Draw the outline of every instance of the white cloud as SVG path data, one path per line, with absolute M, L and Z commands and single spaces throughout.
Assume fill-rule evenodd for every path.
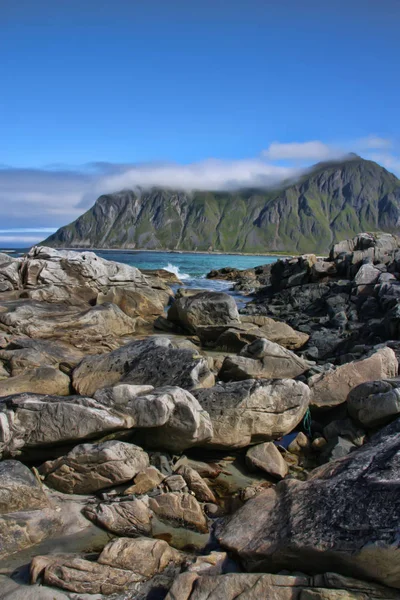
M 295 176 L 300 173 L 297 168 L 274 165 L 262 159 L 250 159 L 233 161 L 211 160 L 185 165 L 174 164 L 134 166 L 124 172 L 104 177 L 97 182 L 96 189 L 104 193 L 126 188 L 138 187 L 162 186 L 171 188 L 191 190 L 215 190 L 234 189 L 252 186 L 264 186 L 269 187 L 277 184 L 288 178 Z
M 0 234 L 3 242 L 5 230 L 12 234 L 49 233 L 54 229 L 75 219 L 102 194 L 115 192 L 127 188 L 159 186 L 189 190 L 224 190 L 245 187 L 271 187 L 298 176 L 309 166 L 316 162 L 340 158 L 353 151 L 379 163 L 396 174 L 400 176 L 400 151 L 393 141 L 374 135 L 356 140 L 332 143 L 315 140 L 302 143 L 297 142 L 285 143 L 274 142 L 258 157 L 239 160 L 219 160 L 211 159 L 189 164 L 156 163 L 128 164 L 95 163 L 72 169 L 54 166 L 44 169 L 21 169 L 0 167 Z M 38 234 L 38 238 L 26 240 L 27 243 L 38 241 L 42 237 Z M 48 230 L 39 232 L 42 226 Z
M 52 227 L 40 227 L 36 228 L 18 228 L 4 229 L 0 229 L 0 234 L 26 233 L 52 233 L 56 231 L 56 228 Z
M 264 156 L 272 161 L 283 160 L 317 161 L 342 156 L 346 152 L 334 148 L 330 145 L 329 145 L 317 140 L 300 143 L 296 142 L 288 143 L 273 142 L 263 153 Z
M 372 135 L 364 138 L 360 138 L 354 145 L 354 148 L 359 151 L 368 150 L 388 150 L 394 147 L 393 141 L 390 139 Z
M 17 242 L 17 243 L 21 243 L 32 244 L 42 241 L 43 237 L 43 235 L 31 236 L 17 235 L 19 236 L 6 236 L 0 235 L 0 242 L 4 244 L 4 245 Z

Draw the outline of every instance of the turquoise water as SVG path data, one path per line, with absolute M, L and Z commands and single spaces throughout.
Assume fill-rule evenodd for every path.
M 115 250 L 108 251 L 95 251 L 98 255 L 109 260 L 113 260 L 135 266 L 141 269 L 166 269 L 175 272 L 182 281 L 189 278 L 194 279 L 202 278 L 213 269 L 219 269 L 225 267 L 232 267 L 240 269 L 245 269 L 273 262 L 275 262 L 276 257 L 268 256 L 246 256 L 231 254 L 199 254 L 167 252 L 127 252 Z
M 212 270 L 227 267 L 232 267 L 240 269 L 245 269 L 271 263 L 277 260 L 277 256 L 256 255 L 246 256 L 234 254 L 196 254 L 180 252 L 155 252 L 149 251 L 143 252 L 139 251 L 107 250 L 96 250 L 96 254 L 106 259 L 123 263 L 142 269 L 165 269 L 175 273 L 186 287 L 205 288 L 216 291 L 228 291 L 232 286 L 232 282 L 213 280 L 208 280 L 204 277 Z M 19 256 L 28 250 L 18 249 L 10 256 Z M 238 299 L 241 297 L 237 294 L 232 294 Z

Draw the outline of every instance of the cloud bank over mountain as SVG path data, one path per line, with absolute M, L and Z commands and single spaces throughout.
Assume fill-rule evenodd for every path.
M 398 145 L 392 140 L 372 135 L 362 139 L 338 143 L 326 143 L 320 140 L 286 143 L 273 142 L 258 157 L 233 160 L 210 159 L 190 164 L 181 164 L 161 162 L 138 164 L 114 164 L 103 162 L 93 163 L 76 167 L 69 167 L 53 165 L 39 169 L 15 168 L 6 165 L 0 166 L 0 213 L 2 217 L 0 235 L 0 243 L 12 237 L 32 243 L 43 238 L 43 227 L 56 228 L 76 218 L 95 201 L 99 195 L 116 191 L 126 188 L 159 186 L 189 190 L 229 190 L 246 187 L 274 187 L 286 180 L 295 179 L 313 164 L 320 161 L 340 159 L 350 152 L 355 152 L 368 159 L 373 160 L 400 176 L 400 153 Z M 31 231 L 9 231 L 17 228 Z

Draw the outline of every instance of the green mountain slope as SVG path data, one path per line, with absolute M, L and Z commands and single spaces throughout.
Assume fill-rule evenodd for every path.
M 400 180 L 377 164 L 355 156 L 347 161 L 318 164 L 298 181 L 276 190 L 243 190 L 235 192 L 186 192 L 155 188 L 149 190 L 125 191 L 101 196 L 93 207 L 71 224 L 61 228 L 42 243 L 56 247 L 76 247 L 154 249 L 256 252 L 280 251 L 295 252 L 326 252 L 333 242 L 351 237 L 363 231 L 377 231 L 400 232 Z

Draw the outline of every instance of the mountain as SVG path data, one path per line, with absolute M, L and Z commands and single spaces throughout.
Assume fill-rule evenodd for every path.
M 334 242 L 350 238 L 363 231 L 377 231 L 398 232 L 400 228 L 400 180 L 377 164 L 353 155 L 344 161 L 318 164 L 297 181 L 273 190 L 252 189 L 233 192 L 187 192 L 156 188 L 148 190 L 124 191 L 100 196 L 93 207 L 71 224 L 61 228 L 42 243 L 54 247 L 155 249 L 219 251 L 232 251 L 253 253 L 273 251 L 325 253 Z

